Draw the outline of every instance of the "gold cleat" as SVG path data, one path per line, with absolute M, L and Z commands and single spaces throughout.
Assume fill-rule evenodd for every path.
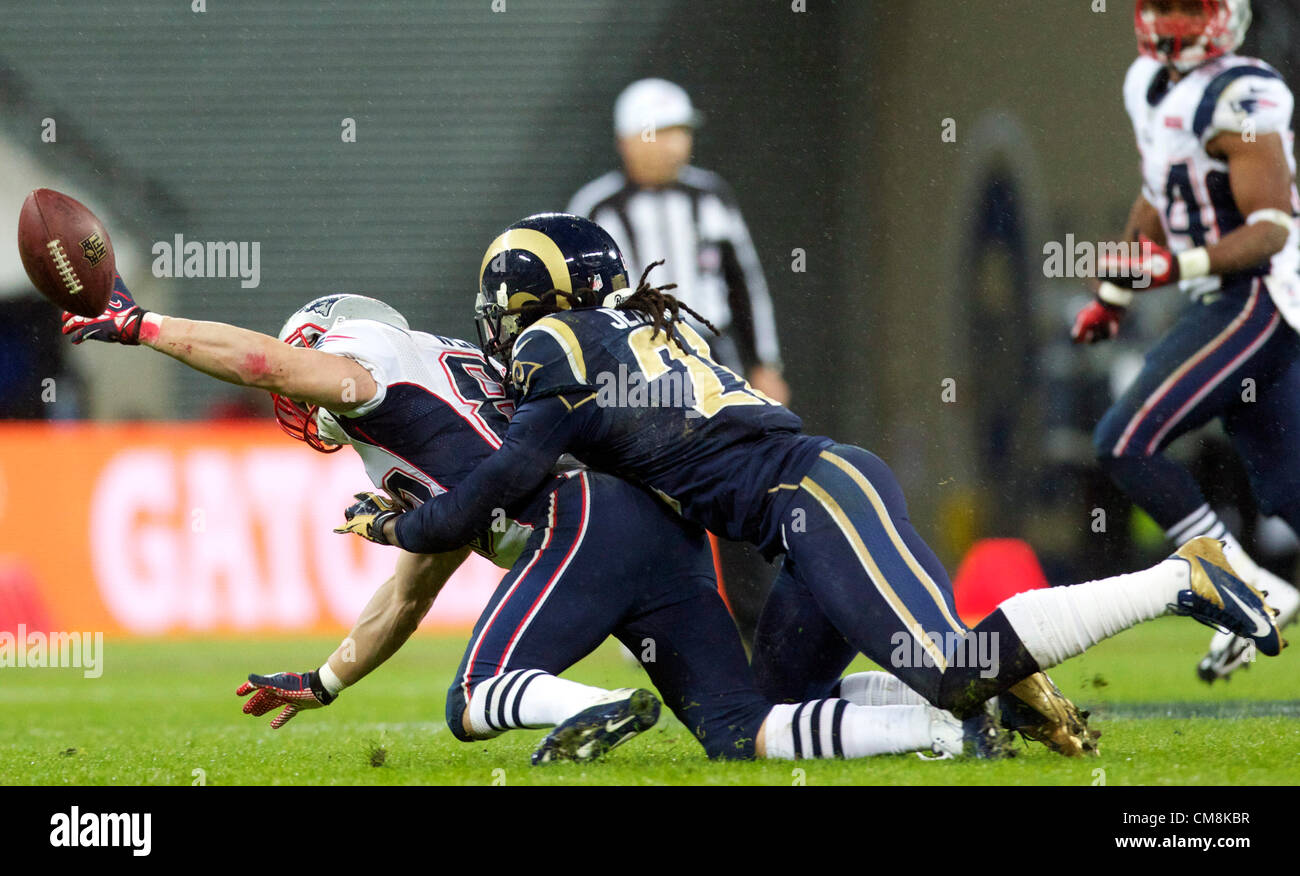
M 999 697 L 1003 724 L 1018 732 L 1027 739 L 1040 742 L 1053 751 L 1068 757 L 1098 756 L 1100 731 L 1091 730 L 1087 723 L 1088 713 L 1081 711 L 1062 693 L 1045 673 L 1039 672 L 1016 684 Z
M 1222 542 L 1209 537 L 1199 537 L 1188 542 L 1177 550 L 1170 559 L 1183 559 L 1189 565 L 1189 588 L 1179 592 L 1177 603 L 1170 606 L 1174 613 L 1189 616 L 1209 626 L 1253 640 L 1258 650 L 1267 656 L 1276 656 L 1286 644 L 1280 638 L 1275 621 L 1277 610 L 1268 605 L 1262 593 L 1235 573 L 1224 554 Z
M 1223 551 L 1224 542 L 1207 536 L 1202 536 L 1189 541 L 1175 552 L 1174 556 L 1188 561 L 1191 568 L 1191 589 L 1198 595 L 1212 602 L 1216 607 L 1223 608 L 1224 603 L 1221 595 L 1202 566 L 1193 560 L 1199 559 L 1212 564 L 1236 578 L 1267 606 L 1264 594 L 1239 576 L 1229 563 Z M 1279 610 L 1268 607 L 1271 614 L 1276 616 Z

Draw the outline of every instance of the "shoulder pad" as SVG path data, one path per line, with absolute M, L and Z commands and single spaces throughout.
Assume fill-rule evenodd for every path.
M 1250 63 L 1233 66 L 1216 75 L 1207 86 L 1193 120 L 1193 132 L 1204 141 L 1222 132 L 1241 133 L 1248 130 L 1258 135 L 1289 131 L 1294 103 L 1291 91 L 1278 73 L 1266 65 Z
M 1123 87 L 1125 107 L 1131 116 L 1136 114 L 1143 106 L 1148 106 L 1152 90 L 1157 76 L 1163 68 L 1159 62 L 1145 56 L 1139 56 L 1127 71 Z
M 386 397 L 388 384 L 401 378 L 401 358 L 395 344 L 397 337 L 405 337 L 409 344 L 409 335 L 385 324 L 369 320 L 342 320 L 316 343 L 315 350 L 353 359 L 370 372 L 377 386 L 376 395 L 360 406 L 342 415 L 349 417 L 364 416 L 379 407 Z
M 591 388 L 583 348 L 571 324 L 560 315 L 544 317 L 521 333 L 514 346 L 511 382 L 521 401 Z

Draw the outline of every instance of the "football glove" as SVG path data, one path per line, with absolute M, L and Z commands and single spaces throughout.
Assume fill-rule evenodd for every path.
M 267 676 L 253 674 L 237 689 L 236 694 L 242 697 L 252 693 L 252 697 L 244 703 L 242 711 L 246 714 L 259 717 L 272 710 L 283 707 L 282 711 L 271 721 L 271 729 L 279 729 L 301 710 L 320 708 L 330 704 L 337 697 L 325 689 L 316 670 L 300 673 L 282 672 Z
M 86 340 L 94 340 L 119 343 L 125 345 L 138 345 L 140 332 L 147 311 L 135 303 L 120 276 L 115 274 L 114 286 L 107 307 L 103 313 L 95 317 L 83 317 L 64 311 L 62 315 L 63 324 L 62 333 L 71 336 L 73 344 L 79 344 Z
M 1126 312 L 1125 308 L 1109 304 L 1098 299 L 1094 299 L 1077 314 L 1071 333 L 1072 340 L 1077 344 L 1082 343 L 1090 344 L 1110 339 L 1118 334 L 1120 320 Z
M 1123 288 L 1144 290 L 1150 288 L 1157 288 L 1178 282 L 1183 277 L 1182 260 L 1165 247 L 1158 244 L 1144 234 L 1139 236 L 1139 254 L 1135 260 L 1127 246 L 1122 247 L 1123 251 L 1118 253 L 1104 252 L 1098 258 L 1097 277 Z
M 364 492 L 354 496 L 358 501 L 344 510 L 346 521 L 344 525 L 333 530 L 337 533 L 353 533 L 378 544 L 387 545 L 391 544 L 383 535 L 383 527 L 387 521 L 400 515 L 402 511 L 393 501 L 380 494 Z

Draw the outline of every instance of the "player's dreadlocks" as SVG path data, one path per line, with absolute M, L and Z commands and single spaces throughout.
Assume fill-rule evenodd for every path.
M 668 291 L 678 286 L 674 283 L 653 287 L 647 281 L 650 270 L 665 263 L 661 260 L 649 264 L 643 272 L 634 293 L 617 306 L 618 310 L 639 313 L 651 319 L 653 327 L 652 340 L 662 331 L 684 352 L 688 352 L 675 327 L 682 311 L 692 316 L 716 335 L 722 334 L 714 325 Z M 521 328 L 528 326 L 544 317 L 577 307 L 592 306 L 600 301 L 599 293 L 587 287 L 568 292 L 556 289 L 543 294 L 537 301 L 530 301 L 507 311 L 507 315 L 519 315 Z M 569 306 L 561 306 L 562 301 Z
M 721 334 L 715 326 L 683 302 L 666 291 L 678 287 L 675 283 L 652 287 L 646 282 L 650 271 L 665 262 L 660 260 L 648 265 L 643 272 L 635 292 L 618 306 L 618 310 L 640 313 L 652 320 L 653 329 L 651 340 L 658 336 L 659 331 L 663 329 L 671 341 L 684 352 L 688 352 L 676 329 L 676 324 L 680 318 L 680 312 L 684 311 L 717 335 Z

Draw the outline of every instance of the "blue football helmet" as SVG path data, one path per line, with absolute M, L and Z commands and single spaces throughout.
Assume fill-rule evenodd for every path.
M 558 309 L 617 306 L 630 295 L 626 264 L 613 238 L 597 224 L 580 216 L 561 213 L 534 214 L 511 225 L 492 242 L 483 256 L 475 313 L 481 348 L 485 355 L 500 360 L 509 374 L 512 345 L 520 332 L 535 320 Z

